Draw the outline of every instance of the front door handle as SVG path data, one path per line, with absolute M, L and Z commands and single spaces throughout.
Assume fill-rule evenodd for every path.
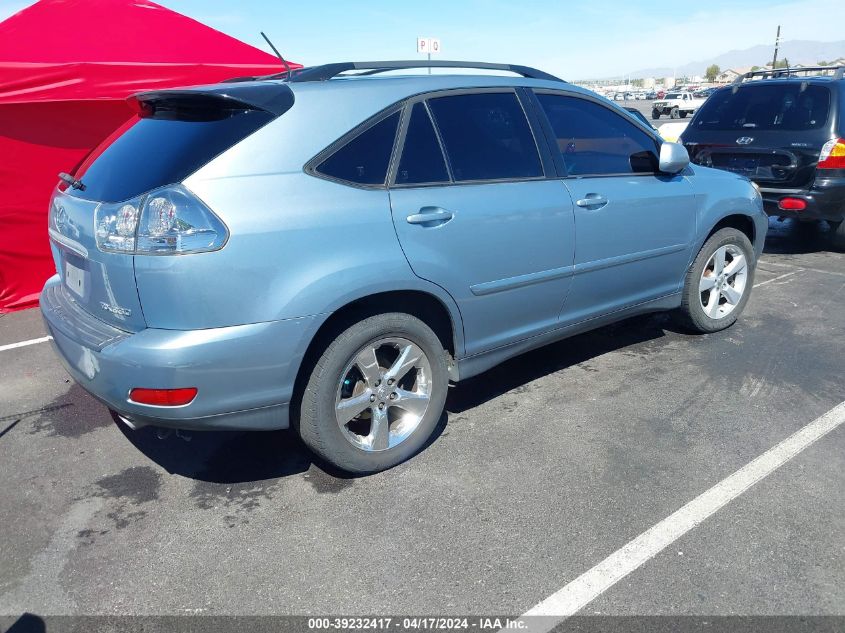
M 583 208 L 594 209 L 601 208 L 608 204 L 608 200 L 599 194 L 591 193 L 584 198 L 576 201 L 576 205 Z
M 445 209 L 438 207 L 422 207 L 418 213 L 407 216 L 406 221 L 410 224 L 416 224 L 428 227 L 439 226 L 449 221 L 454 218 L 454 213 Z

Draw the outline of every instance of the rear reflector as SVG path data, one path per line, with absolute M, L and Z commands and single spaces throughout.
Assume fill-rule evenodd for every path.
M 188 404 L 193 401 L 198 392 L 197 388 L 189 388 L 165 389 L 132 388 L 129 395 L 130 400 L 136 403 L 157 406 L 183 406 Z
M 779 200 L 778 205 L 779 209 L 783 210 L 802 211 L 806 209 L 807 205 L 806 201 L 802 199 L 796 198 L 786 197 Z

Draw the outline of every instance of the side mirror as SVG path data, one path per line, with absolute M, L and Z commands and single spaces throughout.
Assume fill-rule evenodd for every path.
M 665 142 L 661 144 L 659 160 L 659 170 L 664 173 L 677 174 L 688 166 L 690 161 L 688 153 L 685 147 L 679 143 L 669 142 Z

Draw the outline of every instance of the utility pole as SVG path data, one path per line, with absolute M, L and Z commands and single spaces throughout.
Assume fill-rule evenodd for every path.
M 775 70 L 776 63 L 777 61 L 779 41 L 780 41 L 780 32 L 781 26 L 778 24 L 777 31 L 773 58 L 772 65 L 772 70 Z

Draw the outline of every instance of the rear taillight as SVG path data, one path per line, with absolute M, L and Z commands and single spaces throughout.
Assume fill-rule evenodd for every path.
M 156 406 L 183 406 L 191 403 L 197 395 L 197 388 L 189 388 L 165 389 L 133 388 L 130 392 L 129 399 L 135 403 Z
M 128 201 L 114 204 L 100 203 L 95 215 L 95 231 L 98 248 L 105 252 L 117 252 L 146 255 L 186 254 L 213 251 L 222 248 L 229 236 L 225 226 L 210 209 L 182 185 L 172 185 Z
M 829 141 L 822 147 L 819 158 L 818 169 L 845 169 L 845 139 L 837 138 Z

